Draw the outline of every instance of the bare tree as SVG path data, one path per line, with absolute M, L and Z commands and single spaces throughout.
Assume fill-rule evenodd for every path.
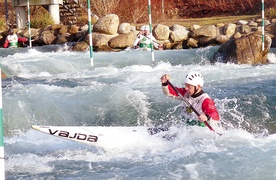
M 119 7 L 121 8 L 117 9 L 120 10 L 119 14 L 122 19 L 123 20 L 127 21 L 127 20 L 131 22 L 135 23 L 143 21 L 147 18 L 147 0 L 121 0 L 120 3 L 124 5 Z
M 120 4 L 120 0 L 94 0 L 91 5 L 91 7 L 92 11 L 100 17 L 104 16 L 108 14 L 114 13 L 114 12 Z

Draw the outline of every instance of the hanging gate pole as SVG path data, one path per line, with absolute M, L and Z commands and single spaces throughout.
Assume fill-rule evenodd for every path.
M 89 30 L 88 28 L 89 38 L 89 46 L 90 56 L 91 66 L 95 65 L 94 64 L 93 59 L 93 51 L 92 38 L 92 34 L 91 19 L 91 15 L 90 4 L 90 0 L 87 0 L 87 4 L 88 8 L 87 6 L 88 16 L 88 22 Z
M 28 25 L 29 39 L 29 47 L 32 47 L 31 35 L 30 22 L 30 5 L 29 0 L 27 1 L 28 15 Z
M 152 38 L 152 27 L 151 12 L 151 0 L 148 0 L 148 10 L 149 20 L 150 34 L 151 47 L 152 61 L 154 61 L 154 50 Z
M 2 81 L 1 74 L 2 76 L 1 66 L 0 68 L 0 178 L 1 180 L 5 180 L 5 172 L 4 159 L 5 161 L 4 156 L 4 129 L 2 114 Z
M 264 51 L 264 0 L 262 0 L 262 51 Z

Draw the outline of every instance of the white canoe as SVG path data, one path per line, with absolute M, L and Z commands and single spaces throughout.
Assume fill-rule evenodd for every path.
M 167 133 L 163 131 L 156 133 L 159 135 L 151 135 L 148 131 L 149 128 L 141 126 L 135 127 L 114 127 L 92 126 L 40 126 L 34 125 L 31 127 L 35 130 L 54 136 L 74 141 L 91 145 L 101 147 L 107 147 L 112 145 L 113 147 L 120 146 L 123 144 L 128 144 L 137 143 L 145 141 L 150 138 L 164 139 L 160 137 Z

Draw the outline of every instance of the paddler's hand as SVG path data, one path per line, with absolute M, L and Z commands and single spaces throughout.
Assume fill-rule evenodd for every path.
M 166 74 L 162 76 L 161 75 L 161 79 L 160 77 L 162 84 L 166 83 L 168 83 L 166 82 L 170 80 L 170 76 Z
M 145 32 L 141 31 L 137 34 L 138 39 L 140 35 L 144 35 L 144 33 Z
M 207 121 L 208 119 L 208 117 L 204 114 L 200 114 L 202 115 L 198 116 L 198 120 L 201 122 Z
M 163 44 L 159 44 L 158 48 L 159 50 L 163 50 L 164 48 Z

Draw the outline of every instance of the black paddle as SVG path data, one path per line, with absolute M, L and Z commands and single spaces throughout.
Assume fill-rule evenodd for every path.
M 169 80 L 167 80 L 167 82 L 182 99 L 187 106 L 195 112 L 197 116 L 201 116 L 200 115 L 196 109 L 190 104 L 188 100 L 181 95 L 177 89 L 173 86 Z M 204 121 L 204 123 L 210 130 L 215 132 L 219 135 L 221 136 L 223 134 L 218 133 L 209 125 L 207 121 Z

